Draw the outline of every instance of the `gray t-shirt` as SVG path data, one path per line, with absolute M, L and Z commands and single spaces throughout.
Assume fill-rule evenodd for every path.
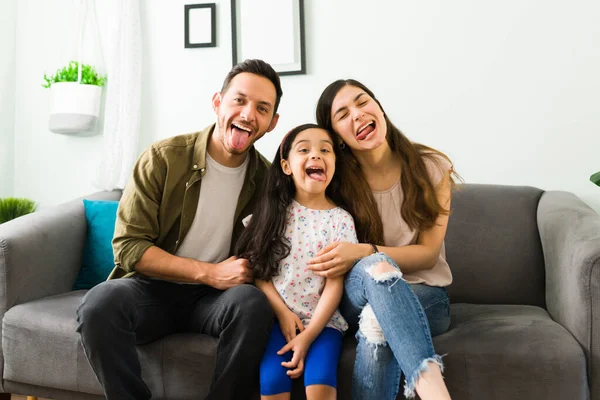
M 230 249 L 235 213 L 240 192 L 243 185 L 249 160 L 248 156 L 240 167 L 232 168 L 226 167 L 218 163 L 207 153 L 206 172 L 202 179 L 198 205 L 195 216 L 189 231 L 176 253 L 177 256 L 195 259 L 199 261 L 210 263 L 218 263 L 228 258 Z

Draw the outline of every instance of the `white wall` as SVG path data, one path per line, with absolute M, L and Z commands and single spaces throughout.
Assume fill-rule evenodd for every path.
M 482 2 L 474 0 L 415 2 L 368 2 L 356 0 L 305 0 L 308 75 L 282 77 L 284 90 L 279 126 L 256 146 L 270 159 L 284 133 L 296 124 L 313 120 L 316 101 L 322 89 L 335 78 L 352 77 L 361 80 L 376 92 L 391 119 L 412 139 L 445 151 L 455 162 L 455 167 L 467 182 L 527 185 L 573 192 L 600 211 L 600 189 L 588 181 L 590 175 L 600 169 L 600 74 L 600 3 L 594 0 L 577 0 L 567 3 L 556 0 L 510 0 L 503 2 Z M 15 192 L 22 192 L 44 204 L 54 204 L 95 190 L 89 183 L 97 167 L 102 136 L 82 138 L 56 135 L 47 130 L 47 94 L 39 85 L 44 70 L 55 61 L 67 23 L 64 12 L 69 0 L 20 0 L 18 4 L 17 39 L 17 55 Z M 183 1 L 165 1 L 142 1 L 143 61 L 142 148 L 153 141 L 176 134 L 198 130 L 215 121 L 209 102 L 231 65 L 230 1 L 217 0 L 217 48 L 184 49 L 183 43 Z M 111 18 L 105 8 L 100 17 Z
M 14 98 L 15 88 L 15 41 L 17 6 L 16 0 L 5 0 L 0 3 L 0 121 L 0 197 L 8 197 L 13 195 L 14 163 L 14 108 L 15 102 Z
M 54 73 L 61 62 L 70 57 L 69 51 L 72 46 L 75 23 L 74 5 L 79 2 L 72 0 L 19 0 L 17 16 L 17 39 L 15 131 L 15 170 L 14 191 L 39 203 L 41 207 L 59 203 L 97 190 L 90 183 L 99 162 L 99 154 L 102 148 L 102 136 L 83 137 L 60 135 L 48 131 L 49 90 L 42 88 L 44 73 Z

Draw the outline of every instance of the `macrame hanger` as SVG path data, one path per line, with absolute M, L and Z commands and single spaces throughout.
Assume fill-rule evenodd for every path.
M 78 77 L 77 82 L 81 84 L 82 74 L 82 69 L 81 67 L 83 48 L 84 30 L 85 26 L 85 22 L 87 14 L 86 0 L 80 0 L 76 18 L 77 24 L 77 34 L 78 36 L 76 61 L 78 66 Z
M 87 0 L 91 2 L 89 6 L 89 11 L 91 23 L 91 31 L 94 36 L 96 48 L 95 49 L 96 61 L 97 72 L 102 73 L 107 71 L 100 71 L 106 68 L 102 43 L 100 35 L 100 29 L 98 23 L 96 11 L 96 0 Z

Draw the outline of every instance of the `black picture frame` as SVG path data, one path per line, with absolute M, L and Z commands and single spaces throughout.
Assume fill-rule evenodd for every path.
M 243 0 L 231 0 L 232 42 L 232 64 L 234 65 L 246 59 L 253 58 L 260 58 L 270 63 L 279 75 L 291 75 L 306 74 L 305 26 L 304 0 L 270 0 L 277 4 L 277 2 L 292 1 L 292 16 L 286 16 L 277 15 L 273 10 L 276 7 L 263 7 L 272 11 L 269 15 L 270 20 L 268 25 L 250 18 L 244 19 L 240 5 Z M 267 57 L 260 56 L 260 51 L 257 52 L 243 48 L 242 37 L 246 40 L 251 37 L 252 29 L 263 29 L 266 25 L 270 30 L 270 35 L 278 35 L 278 28 L 272 26 L 280 21 L 292 18 L 292 42 L 284 44 L 287 46 L 292 46 L 293 60 L 284 63 L 274 62 Z M 273 36 L 260 40 L 260 46 L 273 46 Z M 256 45 L 252 43 L 247 48 Z M 268 49 L 272 52 L 277 49 Z
M 216 47 L 216 3 L 206 3 L 204 4 L 188 4 L 184 6 L 184 44 L 185 48 Z M 199 9 L 207 9 L 210 14 L 210 28 L 203 28 L 207 34 L 209 32 L 205 29 L 210 29 L 210 41 L 194 42 L 192 43 L 190 39 L 190 28 L 195 29 L 199 28 L 190 26 L 190 12 L 193 12 Z

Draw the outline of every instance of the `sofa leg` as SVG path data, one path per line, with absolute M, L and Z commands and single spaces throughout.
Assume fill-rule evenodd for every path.
M 9 393 L 0 393 L 0 400 L 10 400 L 11 398 L 11 394 Z
M 38 400 L 38 397 L 36 396 L 27 396 L 27 400 Z

